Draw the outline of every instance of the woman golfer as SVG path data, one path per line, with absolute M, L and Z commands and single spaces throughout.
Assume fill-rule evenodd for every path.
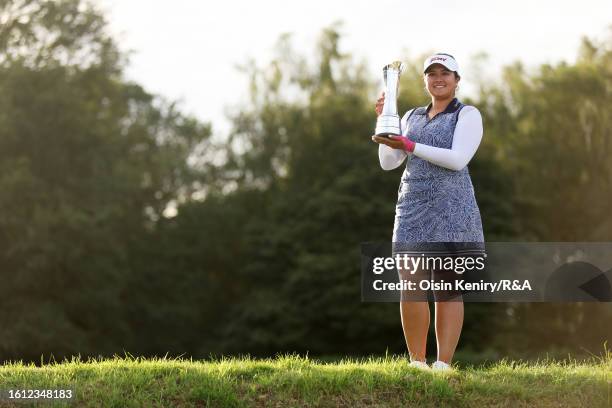
M 460 78 L 458 65 L 454 57 L 448 54 L 438 53 L 427 58 L 424 63 L 424 82 L 432 102 L 426 107 L 418 107 L 408 111 L 401 120 L 403 134 L 386 137 L 372 136 L 372 140 L 379 144 L 380 165 L 385 171 L 397 168 L 409 157 L 400 182 L 392 240 L 394 247 L 404 245 L 408 248 L 418 243 L 442 243 L 455 242 L 484 244 L 484 239 L 480 214 L 467 165 L 475 153 L 481 141 L 483 132 L 481 115 L 476 107 L 462 104 L 455 96 Z M 448 370 L 460 336 L 464 315 L 463 302 L 459 292 L 458 300 L 443 302 L 436 297 L 435 308 L 435 327 L 437 343 L 437 360 L 431 367 L 437 370 Z M 430 320 L 428 301 L 404 301 L 403 296 L 400 305 L 402 326 L 412 365 L 423 368 L 429 368 L 426 362 L 426 343 Z M 376 103 L 376 112 L 380 116 L 384 102 L 384 92 Z M 436 274 L 436 270 L 427 270 L 427 274 Z M 394 249 L 397 254 L 403 251 Z

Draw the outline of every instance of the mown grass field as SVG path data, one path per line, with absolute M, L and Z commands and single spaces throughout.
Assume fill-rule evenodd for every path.
M 324 363 L 294 355 L 280 356 L 273 359 L 230 358 L 213 361 L 195 361 L 180 359 L 158 359 L 122 358 L 82 361 L 78 359 L 36 367 L 15 363 L 6 363 L 0 367 L 0 387 L 6 396 L 7 389 L 74 389 L 76 398 L 69 402 L 49 402 L 43 406 L 121 407 L 356 407 L 612 407 L 612 352 L 587 362 L 567 361 L 542 361 L 531 363 L 504 361 L 485 367 L 469 367 L 449 373 L 423 371 L 409 367 L 406 359 L 400 357 L 349 359 L 334 363 Z M 10 402 L 5 397 L 0 406 L 32 406 L 36 403 Z

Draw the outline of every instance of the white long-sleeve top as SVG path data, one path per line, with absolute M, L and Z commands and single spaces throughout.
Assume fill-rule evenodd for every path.
M 469 162 L 477 150 L 482 139 L 483 131 L 482 118 L 480 113 L 476 107 L 468 105 L 463 107 L 459 113 L 457 122 L 453 136 L 452 149 L 440 148 L 420 143 L 416 143 L 412 153 L 406 151 L 402 149 L 395 149 L 383 144 L 379 144 L 379 158 L 380 164 L 383 170 L 391 170 L 400 166 L 407 157 L 413 154 L 432 163 L 451 170 L 458 171 L 464 168 Z M 407 120 L 413 110 L 409 110 L 403 117 L 401 121 L 403 131 L 402 135 L 407 137 L 409 129 L 407 124 Z

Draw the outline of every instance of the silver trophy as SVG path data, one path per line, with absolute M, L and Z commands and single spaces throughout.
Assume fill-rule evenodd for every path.
M 375 131 L 375 136 L 401 135 L 402 133 L 399 115 L 397 109 L 397 99 L 399 88 L 399 81 L 400 75 L 405 66 L 400 60 L 387 65 L 383 69 L 385 88 L 385 98 L 382 111 L 377 120 Z

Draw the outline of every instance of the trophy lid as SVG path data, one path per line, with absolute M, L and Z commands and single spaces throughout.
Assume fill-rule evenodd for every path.
M 397 71 L 400 73 L 404 70 L 405 66 L 401 61 L 395 61 L 387 65 L 383 68 L 383 72 L 385 72 L 390 69 L 391 70 Z

